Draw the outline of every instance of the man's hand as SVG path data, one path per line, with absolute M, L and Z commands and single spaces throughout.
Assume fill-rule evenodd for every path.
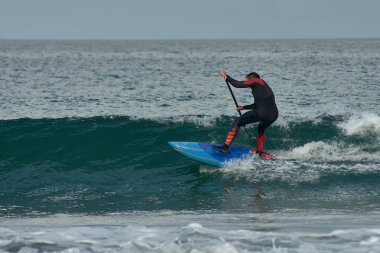
M 220 76 L 224 78 L 226 78 L 228 74 L 227 73 L 226 71 L 222 69 L 220 72 Z
M 237 112 L 241 112 L 239 111 L 244 110 L 244 107 L 242 106 L 238 106 L 236 109 Z

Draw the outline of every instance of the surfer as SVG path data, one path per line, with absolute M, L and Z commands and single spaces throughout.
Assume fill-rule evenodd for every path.
M 275 97 L 272 90 L 269 86 L 256 72 L 252 72 L 246 75 L 246 81 L 238 81 L 230 77 L 225 70 L 221 70 L 220 75 L 229 83 L 236 88 L 251 88 L 252 94 L 254 98 L 254 103 L 249 105 L 239 106 L 235 109 L 239 112 L 243 110 L 250 110 L 235 120 L 229 132 L 223 145 L 215 147 L 224 154 L 228 153 L 229 147 L 238 133 L 240 127 L 253 123 L 259 122 L 258 129 L 256 154 L 262 155 L 266 138 L 265 135 L 265 130 L 274 122 L 275 122 L 278 116 L 278 110 L 275 101 Z

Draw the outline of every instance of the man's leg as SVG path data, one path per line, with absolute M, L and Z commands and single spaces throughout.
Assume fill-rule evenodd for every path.
M 265 134 L 266 124 L 265 124 L 262 122 L 260 122 L 258 126 L 257 144 L 257 147 L 256 152 L 259 153 L 263 151 L 264 149 L 265 142 L 266 138 Z
M 269 127 L 274 121 L 261 121 L 258 126 L 257 144 L 257 147 L 256 152 L 259 153 L 263 152 L 265 144 L 266 137 L 265 134 L 265 129 Z
M 227 146 L 227 149 L 230 146 L 234 139 L 236 137 L 240 127 L 240 123 L 242 116 L 238 118 L 234 121 L 234 122 L 232 126 L 227 135 L 226 139 L 224 143 L 224 146 Z
M 227 135 L 226 139 L 222 147 L 218 148 L 222 153 L 227 153 L 229 147 L 237 135 L 238 132 L 240 128 L 248 124 L 257 122 L 259 120 L 258 117 L 256 110 L 252 110 L 245 113 L 240 117 L 235 120 L 230 130 Z

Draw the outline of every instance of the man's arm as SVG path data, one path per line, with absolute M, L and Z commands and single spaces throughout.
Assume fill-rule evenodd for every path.
M 249 105 L 245 105 L 244 104 L 243 109 L 255 109 L 256 107 L 255 103 Z
M 246 84 L 245 85 L 244 81 L 238 81 L 234 79 L 227 75 L 226 77 L 226 81 L 236 88 L 248 88 L 251 86 Z
M 252 82 L 248 81 L 238 81 L 229 76 L 225 70 L 221 70 L 220 72 L 220 76 L 221 76 L 229 83 L 233 86 L 237 88 L 248 88 L 252 86 L 253 84 Z

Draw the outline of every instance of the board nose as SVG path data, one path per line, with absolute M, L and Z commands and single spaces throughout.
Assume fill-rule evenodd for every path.
M 171 147 L 175 148 L 178 147 L 178 142 L 174 141 L 169 141 L 168 143 Z

